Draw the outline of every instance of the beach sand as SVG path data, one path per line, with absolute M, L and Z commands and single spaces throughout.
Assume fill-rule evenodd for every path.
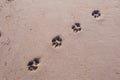
M 120 0 L 0 0 L 0 80 L 120 80 Z

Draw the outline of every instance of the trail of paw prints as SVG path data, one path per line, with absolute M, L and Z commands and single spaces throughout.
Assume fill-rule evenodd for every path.
M 73 27 L 72 25 L 72 29 L 74 32 L 78 32 L 81 31 L 82 27 L 81 29 L 81 24 L 79 23 L 74 23 Z
M 99 10 L 96 10 L 92 11 L 92 16 L 95 18 L 99 18 L 101 16 L 101 12 Z
M 38 66 L 40 62 L 40 58 L 34 58 L 34 59 L 28 62 L 27 67 L 29 71 L 33 71 L 38 69 Z
M 52 46 L 56 48 L 56 47 L 60 47 L 62 45 L 62 41 L 63 41 L 61 37 L 58 35 L 59 36 L 55 36 L 52 40 Z

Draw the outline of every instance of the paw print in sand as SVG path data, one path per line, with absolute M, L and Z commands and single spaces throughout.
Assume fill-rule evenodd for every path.
M 52 46 L 56 47 L 55 48 L 62 45 L 62 38 L 59 36 L 57 36 L 53 38 L 52 41 Z
M 72 27 L 73 31 L 76 32 L 81 31 L 82 28 L 81 27 L 80 23 L 75 23 Z
M 99 10 L 95 10 L 92 12 L 92 16 L 95 18 L 97 18 L 101 16 L 101 14 Z
M 40 58 L 34 58 L 33 60 L 29 61 L 27 65 L 28 69 L 28 70 L 32 71 L 37 69 L 38 67 L 39 62 L 40 63 L 39 59 L 40 61 Z

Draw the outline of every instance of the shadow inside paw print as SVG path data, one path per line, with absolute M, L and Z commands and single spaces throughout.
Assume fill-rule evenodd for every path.
M 92 12 L 92 16 L 95 18 L 97 18 L 101 16 L 101 14 L 99 10 L 95 10 Z
M 62 38 L 59 36 L 57 36 L 52 39 L 52 44 L 55 48 L 62 45 Z
M 15 0 L 6 0 L 9 2 L 13 1 Z
M 34 59 L 28 62 L 27 67 L 28 65 L 28 70 L 32 71 L 37 69 L 38 67 L 39 62 L 40 64 L 40 58 L 34 58 Z
M 16 0 L 6 0 L 7 5 L 8 4 L 14 2 Z
M 76 32 L 81 31 L 82 28 L 81 27 L 80 23 L 75 23 L 72 27 L 73 31 Z
M 0 32 L 0 38 L 2 35 L 1 30 Z

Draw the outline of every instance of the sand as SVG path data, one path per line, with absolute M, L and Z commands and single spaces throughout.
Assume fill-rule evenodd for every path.
M 120 80 L 120 0 L 0 0 L 0 80 Z M 38 57 L 38 63 L 33 60 Z M 77 22 L 80 25 L 76 25 Z

